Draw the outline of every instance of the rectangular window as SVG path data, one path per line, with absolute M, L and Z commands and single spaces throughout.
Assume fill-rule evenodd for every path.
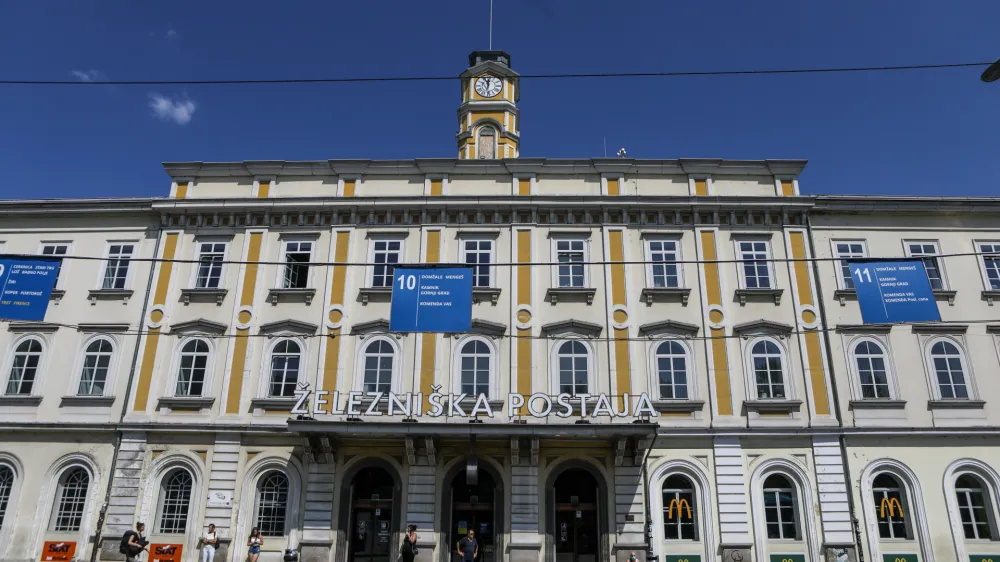
M 284 260 L 285 264 L 282 281 L 282 288 L 291 289 L 303 289 L 308 287 L 309 275 L 309 264 L 311 261 L 313 245 L 312 241 L 286 241 L 284 251 Z
M 877 512 L 877 520 L 880 538 L 887 539 L 909 539 L 907 526 L 904 517 L 901 490 L 895 487 L 874 487 L 873 492 L 873 497 Z
M 462 241 L 463 254 L 462 258 L 465 263 L 472 267 L 473 277 L 473 287 L 492 287 L 491 269 L 492 257 L 495 243 L 493 240 L 475 239 L 467 239 Z
M 921 257 L 924 264 L 928 279 L 933 290 L 941 290 L 946 288 L 943 270 L 939 261 L 938 255 L 939 253 L 938 242 L 907 242 L 906 245 L 907 254 L 912 257 Z
M 47 243 L 42 246 L 41 251 L 41 255 L 46 256 L 60 257 L 68 255 L 69 244 L 63 243 Z M 56 277 L 53 287 L 59 287 L 59 283 L 62 265 L 62 260 L 60 260 L 57 270 Z
M 198 269 L 195 287 L 199 288 L 212 289 L 219 288 L 221 283 L 222 271 L 227 247 L 226 243 L 220 242 L 203 242 L 199 244 L 198 257 Z
M 396 239 L 372 240 L 372 264 L 373 262 L 371 288 L 390 288 L 393 282 L 395 266 L 400 263 L 403 241 Z
M 104 275 L 102 285 L 102 289 L 126 289 L 127 285 L 130 262 L 135 250 L 135 245 L 131 243 L 111 243 L 108 247 L 108 256 L 105 265 Z
M 850 259 L 861 258 L 867 257 L 866 245 L 865 241 L 833 241 L 835 257 L 839 259 L 838 264 L 840 277 L 841 287 L 847 290 L 851 290 L 855 289 L 853 278 L 850 271 L 848 263 Z
M 741 241 L 736 244 L 739 258 L 744 288 L 749 289 L 770 289 L 774 288 L 769 262 L 770 256 L 770 244 L 766 241 Z
M 987 287 L 988 290 L 1000 290 L 1000 242 L 988 242 L 978 244 L 978 251 L 982 254 L 983 265 L 986 277 Z
M 694 490 L 687 488 L 675 489 L 665 486 L 662 492 L 664 531 L 664 539 L 669 540 L 698 540 L 696 520 Z M 668 477 L 668 485 L 671 479 L 680 480 L 676 477 Z
M 561 288 L 581 288 L 586 286 L 585 272 L 586 248 L 586 241 L 581 239 L 561 239 L 556 241 L 556 260 L 559 264 L 557 272 L 557 286 Z
M 647 272 L 649 280 L 649 286 L 655 288 L 680 288 L 680 268 L 678 263 L 679 257 L 679 243 L 675 240 L 650 239 L 646 244 L 648 267 Z

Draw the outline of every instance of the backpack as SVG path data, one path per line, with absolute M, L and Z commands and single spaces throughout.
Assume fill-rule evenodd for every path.
M 136 535 L 135 531 L 130 530 L 125 532 L 121 540 L 119 551 L 120 553 L 128 555 L 130 552 L 130 547 L 129 543 L 132 536 Z

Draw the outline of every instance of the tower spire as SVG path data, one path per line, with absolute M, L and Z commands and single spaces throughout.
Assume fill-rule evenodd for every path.
M 519 99 L 519 74 L 511 69 L 509 54 L 503 50 L 473 51 L 469 57 L 469 67 L 461 75 L 461 104 L 458 110 L 459 126 L 457 137 L 459 159 L 492 159 L 515 158 L 519 155 L 519 111 L 516 104 Z M 492 5 L 491 1 L 491 16 L 490 45 L 492 45 Z

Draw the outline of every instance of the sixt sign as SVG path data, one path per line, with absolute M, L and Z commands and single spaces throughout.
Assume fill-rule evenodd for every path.
M 149 562 L 182 562 L 182 555 L 183 545 L 179 544 L 151 544 Z
M 56 562 L 71 561 L 74 557 L 76 546 L 76 542 L 66 541 L 48 541 L 43 544 L 41 559 L 44 562 Z

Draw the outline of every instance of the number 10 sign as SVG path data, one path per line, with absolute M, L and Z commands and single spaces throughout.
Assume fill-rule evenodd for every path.
M 923 262 L 919 260 L 897 260 L 893 261 L 861 261 L 848 263 L 860 306 L 864 324 L 880 324 L 889 323 L 939 321 L 940 316 L 935 299 Z
M 454 333 L 469 332 L 471 327 L 472 289 L 472 268 L 405 268 L 397 267 L 394 272 L 390 318 L 390 332 L 421 332 Z

